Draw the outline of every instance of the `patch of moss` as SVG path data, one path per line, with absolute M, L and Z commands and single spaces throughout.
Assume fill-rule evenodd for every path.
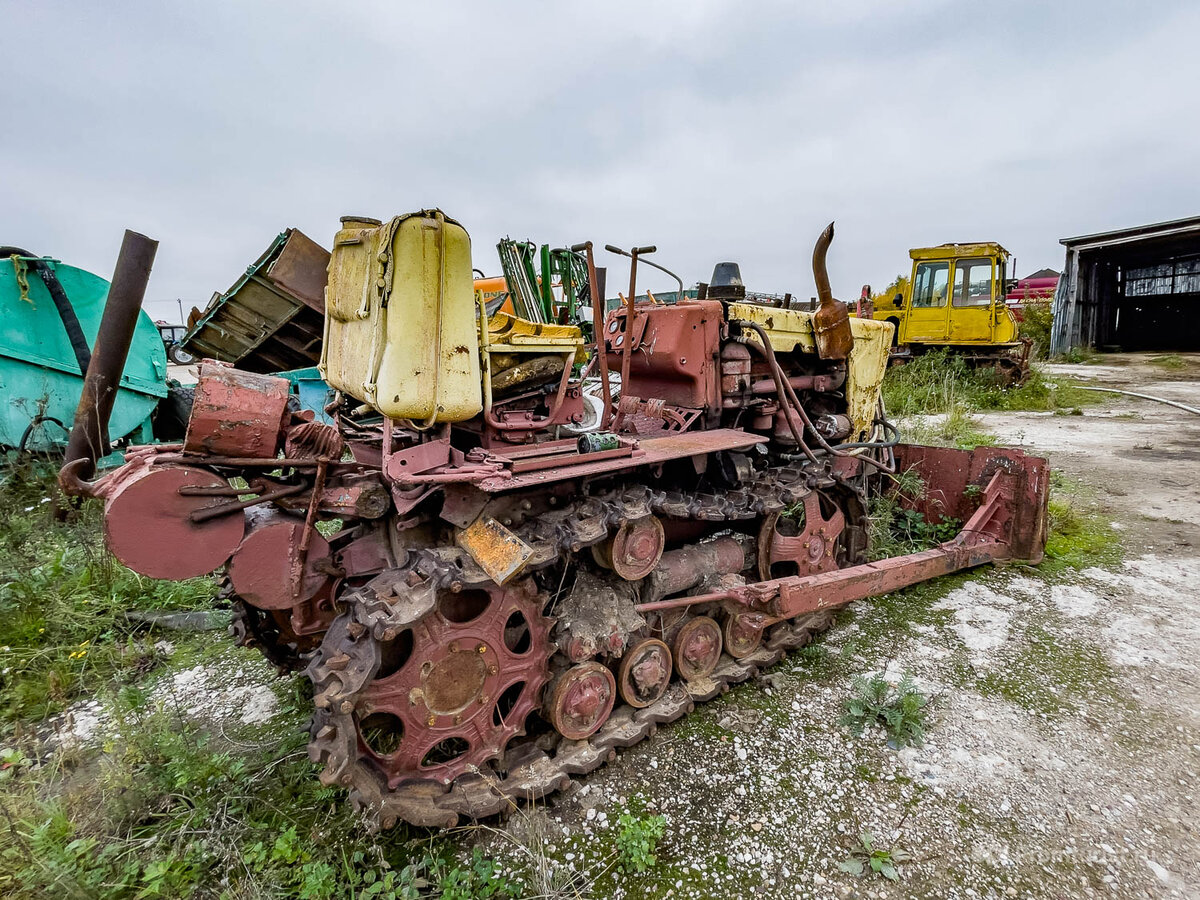
M 1067 569 L 1080 569 L 1092 566 L 1110 566 L 1120 562 L 1123 552 L 1119 538 L 1111 526 L 1093 511 L 1086 509 L 1081 503 L 1068 497 L 1052 497 L 1049 504 L 1049 531 L 1046 549 L 1046 560 L 1043 564 L 1044 571 L 1051 574 Z
M 984 695 L 1000 697 L 1031 712 L 1057 715 L 1078 710 L 1082 701 L 1118 701 L 1125 696 L 1114 670 L 1099 646 L 1070 636 L 1047 628 L 1045 623 L 1034 623 L 1026 627 L 1021 639 L 996 668 L 975 678 L 973 687 Z

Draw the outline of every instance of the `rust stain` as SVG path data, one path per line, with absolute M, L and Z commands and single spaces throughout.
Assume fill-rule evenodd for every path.
M 457 534 L 456 541 L 496 583 L 503 585 L 521 572 L 534 551 L 526 543 L 492 517 L 483 516 Z

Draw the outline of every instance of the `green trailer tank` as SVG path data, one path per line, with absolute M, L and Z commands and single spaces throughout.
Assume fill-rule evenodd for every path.
M 31 451 L 52 452 L 63 450 L 82 389 L 82 368 L 94 344 L 109 289 L 108 280 L 48 257 L 35 257 L 5 246 L 0 256 L 0 448 L 23 448 Z M 141 311 L 109 424 L 109 441 L 116 442 L 127 437 L 134 443 L 152 442 L 151 417 L 160 400 L 167 395 L 167 361 L 163 344 L 153 320 Z

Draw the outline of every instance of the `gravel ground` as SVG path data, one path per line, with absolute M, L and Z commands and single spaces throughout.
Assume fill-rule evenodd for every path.
M 765 676 L 699 708 L 544 805 L 520 810 L 505 823 L 464 832 L 463 849 L 477 842 L 545 897 L 804 897 L 1200 897 L 1200 630 L 1193 602 L 1200 561 L 1200 418 L 1151 402 L 1114 396 L 1081 415 L 1015 414 L 984 416 L 984 427 L 1007 443 L 1043 452 L 1110 525 L 1124 552 L 1123 561 L 1074 569 L 983 569 L 864 603 L 844 612 L 817 650 L 790 657 Z M 263 722 L 277 711 L 267 666 L 241 667 L 233 683 L 223 662 L 184 667 L 152 683 L 152 700 L 192 721 Z M 931 700 L 927 737 L 922 746 L 893 750 L 878 729 L 856 737 L 838 723 L 856 678 L 878 671 L 894 682 L 907 672 Z M 1068 366 L 1063 373 L 1200 406 L 1200 357 L 1170 372 L 1136 357 L 1106 357 L 1103 365 Z M 628 810 L 665 816 L 667 825 L 655 865 L 640 875 L 616 870 L 619 816 Z M 866 829 L 880 847 L 902 848 L 913 857 L 898 866 L 900 882 L 849 875 L 838 868 Z M 57 743 L 89 745 L 114 727 L 108 711 L 95 701 L 78 705 L 55 726 Z
M 551 885 L 589 885 L 597 897 L 1200 897 L 1200 668 L 1200 628 L 1192 604 L 1199 572 L 1200 419 L 1159 404 L 1119 397 L 1079 415 L 1017 414 L 984 417 L 984 426 L 1008 443 L 1046 452 L 1110 522 L 1124 549 L 1124 562 L 1078 570 L 986 569 L 869 602 L 843 614 L 820 651 L 787 660 L 757 684 L 741 686 L 629 751 L 545 808 L 524 811 L 483 840 L 488 849 L 527 871 L 531 845 Z M 875 671 L 910 673 L 933 700 L 925 745 L 894 751 L 879 731 L 856 738 L 837 723 L 856 676 Z M 1139 357 L 1107 357 L 1103 366 L 1068 366 L 1069 375 L 1200 405 L 1200 359 L 1188 358 L 1183 371 L 1167 371 Z M 612 870 L 617 815 L 630 806 L 667 817 L 657 865 L 642 875 L 619 875 Z M 912 853 L 895 884 L 876 876 L 856 878 L 838 870 L 864 828 L 884 847 L 893 845 Z

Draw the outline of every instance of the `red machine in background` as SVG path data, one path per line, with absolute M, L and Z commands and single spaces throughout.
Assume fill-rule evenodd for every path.
M 1019 323 L 1024 320 L 1024 308 L 1030 304 L 1051 304 L 1061 275 L 1052 269 L 1039 270 L 1024 278 L 1018 279 L 1005 296 L 1007 306 Z

